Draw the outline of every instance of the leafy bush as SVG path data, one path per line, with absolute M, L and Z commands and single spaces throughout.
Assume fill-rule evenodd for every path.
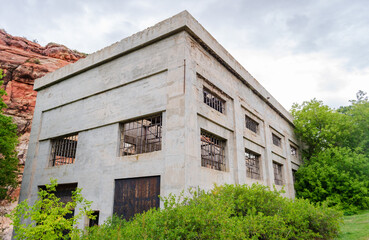
M 255 184 L 251 186 L 245 185 L 231 185 L 217 186 L 209 192 L 199 191 L 192 191 L 190 199 L 182 196 L 177 197 L 173 195 L 163 199 L 165 209 L 159 210 L 152 209 L 145 213 L 136 215 L 131 221 L 127 222 L 118 218 L 114 217 L 101 226 L 91 227 L 80 239 L 214 239 L 332 239 L 338 235 L 341 218 L 341 213 L 324 205 L 313 205 L 308 200 L 298 199 L 290 199 L 282 197 L 278 191 L 270 191 L 268 187 Z
M 92 219 L 92 212 L 90 209 L 91 202 L 86 200 L 82 197 L 81 190 L 77 188 L 76 191 L 72 191 L 72 201 L 65 204 L 61 202 L 59 198 L 56 197 L 54 193 L 56 190 L 57 182 L 55 179 L 51 179 L 51 184 L 46 186 L 46 190 L 40 189 L 38 193 L 38 198 L 33 205 L 29 205 L 28 200 L 25 200 L 18 204 L 9 216 L 13 222 L 15 234 L 14 239 L 32 239 L 49 240 L 70 239 L 70 236 L 79 234 L 79 230 L 75 228 L 82 216 L 86 215 Z M 78 204 L 79 210 L 77 214 L 72 217 L 68 218 L 66 216 L 71 214 Z M 26 223 L 27 220 L 32 223 Z

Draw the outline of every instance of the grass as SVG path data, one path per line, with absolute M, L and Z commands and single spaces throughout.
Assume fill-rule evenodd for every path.
M 364 211 L 358 214 L 350 216 L 345 216 L 344 219 L 344 223 L 341 229 L 341 233 L 338 239 L 347 240 L 369 240 L 369 210 Z

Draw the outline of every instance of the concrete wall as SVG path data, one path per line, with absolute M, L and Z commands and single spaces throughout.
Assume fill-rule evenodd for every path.
M 293 144 L 298 147 L 290 121 L 291 117 L 279 105 L 274 107 L 260 94 L 255 94 L 256 88 L 263 92 L 261 87 L 251 88 L 245 81 L 253 82 L 257 81 L 243 69 L 239 69 L 230 57 L 205 34 L 213 50 L 205 49 L 204 42 L 194 37 L 194 31 L 202 31 L 201 27 L 185 14 L 186 23 L 192 26 L 193 32 L 186 28 L 170 29 L 170 32 L 158 37 L 153 29 L 148 29 L 147 35 L 139 34 L 132 36 L 128 42 L 137 47 L 130 51 L 122 45 L 126 51 L 117 57 L 107 58 L 109 52 L 117 52 L 117 46 L 114 45 L 88 57 L 84 62 L 61 70 L 43 79 L 37 84 L 38 94 L 29 147 L 21 191 L 20 200 L 29 199 L 32 203 L 37 197 L 37 187 L 49 183 L 50 177 L 57 178 L 59 183 L 76 183 L 83 189 L 82 193 L 89 200 L 93 201 L 92 208 L 100 211 L 100 223 L 113 214 L 114 179 L 161 175 L 161 196 L 179 192 L 190 187 L 210 188 L 215 184 L 231 183 L 238 184 L 259 182 L 270 186 L 274 184 L 272 161 L 283 163 L 283 173 L 287 191 L 285 196 L 294 197 L 291 168 L 298 169 L 299 159 L 291 156 L 289 146 Z M 163 139 L 161 151 L 130 156 L 119 156 L 119 123 L 155 113 L 163 113 Z M 226 171 L 218 171 L 201 166 L 200 133 L 202 129 L 226 139 Z M 52 138 L 78 132 L 78 142 L 76 159 L 74 164 L 50 167 L 49 162 Z M 245 148 L 261 155 L 261 165 L 262 179 L 257 181 L 246 177 L 245 156 Z M 225 114 L 220 113 L 203 103 L 202 91 L 204 86 L 218 95 L 226 101 Z M 259 123 L 259 130 L 256 134 L 245 128 L 245 113 Z M 240 76 L 229 70 L 229 66 L 220 60 L 213 52 L 221 53 L 244 77 L 240 80 Z M 272 143 L 272 132 L 282 138 L 282 147 L 275 147 Z M 139 47 L 134 42 L 142 43 L 151 34 L 155 35 L 158 40 Z M 95 64 L 94 67 L 80 67 L 88 63 Z M 92 61 L 100 58 L 105 60 L 97 64 Z M 163 22 L 157 30 L 162 32 Z

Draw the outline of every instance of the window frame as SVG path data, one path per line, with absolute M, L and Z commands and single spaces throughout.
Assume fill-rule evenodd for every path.
M 119 132 L 120 135 L 119 140 L 119 156 L 123 157 L 128 156 L 153 152 L 160 151 L 162 150 L 163 130 L 163 113 L 157 113 L 137 118 L 126 121 L 120 123 Z M 136 132 L 136 135 L 128 134 Z
M 252 118 L 247 115 L 245 115 L 245 123 L 246 129 L 247 129 L 255 133 L 256 134 L 260 133 L 259 132 L 259 122 L 256 121 Z M 255 129 L 253 129 L 253 126 L 255 126 Z
M 246 175 L 247 177 L 252 179 L 261 180 L 262 178 L 261 167 L 260 161 L 261 155 L 247 149 L 245 149 L 245 157 Z M 247 157 L 247 154 L 255 156 L 253 157 L 255 158 Z M 257 164 L 253 165 L 247 162 L 252 162 L 256 163 L 257 161 Z M 258 172 L 253 172 L 252 170 L 254 169 L 258 169 Z M 257 167 L 252 167 L 255 166 Z M 256 178 L 255 176 L 256 174 Z
M 280 186 L 284 185 L 283 174 L 283 164 L 278 163 L 273 161 L 273 168 L 274 178 L 274 182 L 275 184 Z M 280 179 L 279 177 L 280 175 Z
M 52 167 L 64 165 L 74 164 L 75 163 L 78 145 L 78 133 L 72 133 L 74 134 L 70 134 L 54 138 L 50 140 L 51 150 L 50 148 L 49 166 Z
M 203 85 L 202 97 L 203 103 L 215 110 L 223 114 L 225 114 L 226 106 L 226 101 L 221 97 L 217 94 L 210 90 L 204 86 Z M 207 98 L 206 95 L 210 95 L 210 98 Z M 210 100 L 207 100 L 208 99 Z
M 297 147 L 294 146 L 290 144 L 290 154 L 294 157 L 298 157 L 298 151 Z
M 205 130 L 201 129 L 200 134 L 200 138 L 201 162 L 201 166 L 219 171 L 227 171 L 226 153 L 225 155 L 227 140 Z
M 276 147 L 281 147 L 282 145 L 282 138 L 273 133 L 272 134 L 272 139 L 273 145 L 278 146 Z

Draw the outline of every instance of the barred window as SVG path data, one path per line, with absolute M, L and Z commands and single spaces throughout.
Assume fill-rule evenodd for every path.
M 259 158 L 260 160 L 260 155 L 254 153 L 248 150 L 245 150 L 245 157 L 246 169 L 246 173 L 247 177 L 255 179 L 261 179 L 260 168 L 260 163 Z
M 246 128 L 247 128 L 252 131 L 256 133 L 258 132 L 258 127 L 259 123 L 250 118 L 251 117 L 246 116 Z
M 274 176 L 275 184 L 278 185 L 283 185 L 283 181 L 282 168 L 283 165 L 275 162 L 273 162 Z
M 162 146 L 162 114 L 150 116 L 127 122 L 121 124 L 121 131 L 120 152 L 120 156 L 132 155 L 137 154 L 152 152 L 161 150 Z
M 290 147 L 291 153 L 291 155 L 297 157 L 297 148 L 295 148 L 295 147 L 291 145 Z
M 221 99 L 221 98 L 217 96 L 213 93 L 205 88 L 203 90 L 204 103 L 216 110 L 220 112 L 220 113 L 224 113 L 225 111 L 225 101 Z
M 78 139 L 78 134 L 73 134 L 75 135 L 71 135 L 57 138 L 51 140 L 51 149 L 50 166 L 55 166 L 68 164 L 72 164 L 75 162 L 77 145 Z
M 273 144 L 279 147 L 281 147 L 281 138 L 277 136 L 274 134 L 272 134 L 272 138 Z
M 225 154 L 224 155 L 225 148 L 226 140 L 225 140 L 214 135 L 210 133 L 206 132 L 202 130 L 201 133 L 201 166 L 221 171 L 226 171 Z

